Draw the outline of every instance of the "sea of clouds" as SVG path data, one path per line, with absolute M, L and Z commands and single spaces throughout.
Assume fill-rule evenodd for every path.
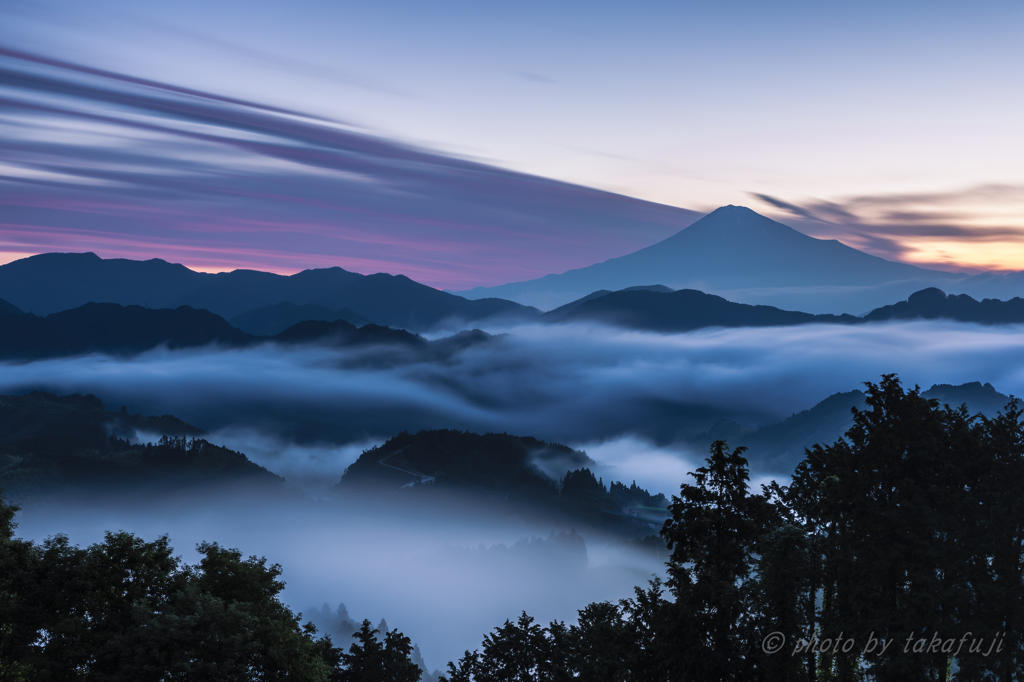
M 388 349 L 284 348 L 270 345 L 240 350 L 210 348 L 182 351 L 159 349 L 127 359 L 98 355 L 5 365 L 0 373 L 0 395 L 34 390 L 93 393 L 115 410 L 124 405 L 133 413 L 175 415 L 209 432 L 208 440 L 236 449 L 305 490 L 311 499 L 298 505 L 245 509 L 231 507 L 139 511 L 97 506 L 69 512 L 28 507 L 19 517 L 21 535 L 38 539 L 63 531 L 77 544 L 98 541 L 104 530 L 124 528 L 150 539 L 166 532 L 187 560 L 196 541 L 215 540 L 284 565 L 285 600 L 296 609 L 344 602 L 355 618 L 386 619 L 418 641 L 432 668 L 478 645 L 483 633 L 525 610 L 542 620 L 571 619 L 588 601 L 624 598 L 661 568 L 659 560 L 597 535 L 587 536 L 587 561 L 527 570 L 496 570 L 494 561 L 467 560 L 498 546 L 567 529 L 532 523 L 470 518 L 461 510 L 425 515 L 406 509 L 340 507 L 327 496 L 348 465 L 364 450 L 406 429 L 453 428 L 529 435 L 587 450 L 603 480 L 635 481 L 650 490 L 672 494 L 704 457 L 681 442 L 727 416 L 751 427 L 781 420 L 832 395 L 895 371 L 908 386 L 989 381 L 1002 393 L 1024 395 L 1024 329 L 939 322 L 903 322 L 852 326 L 809 325 L 787 328 L 709 330 L 667 335 L 579 325 L 534 325 L 505 329 L 505 335 L 437 362 L 396 355 L 394 362 L 379 362 Z M 754 484 L 785 476 L 789 472 L 758 472 Z

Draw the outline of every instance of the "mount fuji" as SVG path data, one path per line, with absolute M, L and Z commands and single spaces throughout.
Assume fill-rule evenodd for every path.
M 594 265 L 528 281 L 492 287 L 481 287 L 457 293 L 467 298 L 499 297 L 544 309 L 554 308 L 601 289 L 616 290 L 644 285 L 663 285 L 676 289 L 687 288 L 715 294 L 737 302 L 770 305 L 813 313 L 862 313 L 933 285 L 947 291 L 967 293 L 979 282 L 978 276 L 930 270 L 873 256 L 836 241 L 813 238 L 743 206 L 722 206 L 669 238 L 638 251 Z M 1017 289 L 999 294 L 1019 295 L 1024 289 L 1019 280 L 1006 280 L 998 289 Z

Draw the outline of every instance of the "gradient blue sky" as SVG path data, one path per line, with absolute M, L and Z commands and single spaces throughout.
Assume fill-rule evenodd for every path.
M 98 79 L 6 56 L 0 85 L 0 251 L 5 259 L 48 250 L 96 250 L 100 255 L 159 256 L 205 269 L 251 266 L 284 272 L 335 263 L 358 271 L 400 271 L 434 285 L 454 288 L 519 280 L 616 256 L 666 237 L 695 217 L 541 181 L 541 200 L 528 210 L 531 183 L 515 173 L 489 175 L 484 166 L 438 171 L 452 157 L 699 212 L 727 203 L 745 204 L 816 236 L 833 237 L 886 257 L 948 268 L 1024 268 L 1024 34 L 1022 3 L 602 2 L 518 3 L 261 1 L 146 3 L 100 0 L 87 3 L 7 1 L 0 6 L 0 47 L 342 122 L 327 128 L 431 155 L 421 175 L 399 193 L 368 200 L 351 181 L 341 193 L 330 188 L 353 168 L 331 161 L 330 173 L 285 167 L 280 155 L 249 149 L 229 160 L 222 140 L 181 142 L 182 131 L 224 133 L 226 119 L 206 120 L 194 110 L 175 119 L 173 134 L 137 125 L 142 118 L 168 115 L 70 91 L 25 88 L 11 72 L 96 84 Z M 233 103 L 229 136 L 267 135 L 267 127 L 240 133 L 238 121 L 254 112 Z M 360 177 L 359 182 L 391 186 L 391 167 Z M 82 174 L 102 159 L 119 177 Z M 482 176 L 492 177 L 494 201 L 477 191 Z M 216 166 L 232 169 L 230 180 L 209 179 Z M 120 84 L 115 89 L 152 94 L 152 87 Z M 262 219 L 258 238 L 244 237 Z

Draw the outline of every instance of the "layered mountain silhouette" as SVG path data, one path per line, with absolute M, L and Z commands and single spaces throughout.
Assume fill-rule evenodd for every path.
M 336 268 L 308 270 L 290 276 L 247 270 L 213 274 L 197 272 L 157 259 L 138 261 L 100 258 L 93 253 L 69 254 L 52 253 L 25 258 L 0 266 L 0 297 L 23 311 L 44 315 L 81 306 L 87 303 L 112 303 L 158 308 L 176 308 L 185 305 L 231 318 L 256 309 L 289 301 L 298 306 L 313 304 L 336 312 L 347 308 L 363 319 L 379 324 L 421 332 L 449 321 L 452 325 L 493 318 L 535 319 L 540 311 L 511 302 L 495 299 L 470 300 L 425 286 L 401 275 L 375 274 L 366 276 Z
M 0 314 L 0 359 L 29 360 L 94 353 L 117 355 L 133 355 L 162 346 L 172 349 L 194 348 L 213 345 L 230 348 L 243 348 L 269 343 L 287 346 L 312 344 L 331 347 L 376 346 L 385 354 L 397 348 L 415 351 L 415 356 L 400 356 L 399 360 L 436 360 L 445 358 L 471 346 L 489 342 L 495 337 L 479 330 L 467 331 L 432 341 L 405 330 L 370 324 L 358 327 L 343 320 L 325 321 L 308 319 L 272 336 L 258 336 L 245 333 L 209 311 L 184 306 L 174 309 L 155 309 L 106 303 L 90 303 L 83 306 L 44 317 L 23 313 Z
M 1017 298 L 1007 301 L 992 299 L 978 301 L 967 295 L 948 295 L 938 288 L 929 288 L 910 295 L 908 300 L 876 309 L 863 316 L 818 314 L 783 310 L 770 306 L 736 303 L 717 296 L 693 290 L 672 291 L 666 287 L 642 286 L 616 292 L 598 291 L 542 315 L 540 319 L 547 322 L 597 322 L 635 329 L 665 332 L 679 332 L 708 327 L 750 327 L 781 326 L 814 323 L 849 324 L 895 320 L 938 319 L 994 325 L 1024 323 L 1024 299 Z
M 842 437 L 853 424 L 852 408 L 866 409 L 865 395 L 860 389 L 832 395 L 808 410 L 797 413 L 782 421 L 752 430 L 730 420 L 723 420 L 707 432 L 691 439 L 692 444 L 700 450 L 707 448 L 713 440 L 726 439 L 732 446 L 744 446 L 749 449 L 745 455 L 758 470 L 775 472 L 790 473 L 804 457 L 804 449 L 816 444 L 830 444 Z M 958 407 L 965 404 L 971 413 L 994 417 L 1010 403 L 1011 397 L 999 392 L 989 383 L 972 382 L 960 385 L 938 384 L 921 393 L 923 397 L 937 400 L 940 406 Z
M 114 354 L 134 354 L 164 345 L 170 348 L 188 348 L 216 343 L 228 346 L 240 346 L 253 343 L 255 338 L 233 327 L 222 318 L 206 310 L 198 310 L 185 306 L 172 310 L 156 310 L 135 306 L 125 306 L 109 303 L 91 303 L 42 318 L 32 314 L 10 315 L 3 318 L 0 340 L 0 359 L 36 359 L 99 352 Z
M 173 349 L 213 346 L 240 348 L 271 342 L 282 345 L 313 344 L 336 346 L 376 345 L 387 348 L 401 347 L 416 351 L 418 360 L 442 360 L 464 349 L 501 338 L 476 329 L 432 341 L 406 330 L 368 323 L 357 326 L 343 319 L 301 321 L 272 336 L 246 333 L 212 312 L 184 306 L 174 309 L 156 309 L 107 303 L 93 303 L 42 317 L 24 312 L 0 299 L 0 359 L 31 360 L 97 352 L 118 355 L 136 354 L 162 346 Z M 1024 324 L 1024 299 L 977 301 L 965 295 L 946 295 L 939 289 L 927 289 L 909 296 L 909 300 L 874 310 L 865 316 L 813 314 L 738 303 L 694 290 L 671 291 L 667 287 L 646 285 L 617 292 L 599 291 L 541 316 L 542 321 L 561 323 L 601 323 L 654 332 L 682 332 L 709 327 L 758 327 L 809 324 L 856 324 L 891 320 L 942 319 L 988 324 Z M 288 316 L 307 308 L 287 304 L 277 304 Z
M 811 323 L 855 323 L 859 319 L 850 315 L 816 315 L 800 312 L 782 310 L 770 306 L 735 303 L 720 297 L 693 290 L 685 289 L 668 293 L 652 290 L 627 290 L 608 293 L 564 306 L 558 311 L 574 305 L 554 321 L 561 322 L 598 322 L 636 329 L 665 332 L 687 331 L 707 327 L 757 327 L 795 325 Z
M 865 316 L 863 320 L 870 321 L 923 319 L 944 319 L 993 325 L 998 324 L 1015 324 L 1024 323 L 1024 299 L 1017 297 L 1007 301 L 992 299 L 977 300 L 965 294 L 957 295 L 949 295 L 937 288 L 929 288 L 913 294 L 905 301 L 875 309 Z
M 287 301 L 247 311 L 230 319 L 231 324 L 247 333 L 259 336 L 273 336 L 298 323 L 311 320 L 329 322 L 342 320 L 358 327 L 371 323 L 371 321 L 349 309 L 333 310 L 322 305 L 310 304 L 300 305 Z
M 469 298 L 497 296 L 549 310 L 601 289 L 614 290 L 656 282 L 674 289 L 696 289 L 746 303 L 763 303 L 813 312 L 863 312 L 926 287 L 966 281 L 967 276 L 925 269 L 872 256 L 833 240 L 816 239 L 744 207 L 730 205 L 717 209 L 671 237 L 639 251 L 584 268 L 517 283 L 458 292 Z
M 24 313 L 20 309 L 6 301 L 0 298 L 0 316 L 9 315 L 19 315 Z
M 562 319 L 570 312 L 574 310 L 584 303 L 600 298 L 609 294 L 615 293 L 609 290 L 603 289 L 592 293 L 581 298 L 544 313 L 541 317 L 541 321 L 557 321 Z M 635 291 L 651 291 L 661 293 L 673 293 L 672 289 L 663 285 L 642 285 L 640 286 L 630 287 L 620 290 L 624 292 Z
M 270 339 L 276 342 L 286 344 L 307 344 L 311 343 L 344 346 L 362 344 L 394 344 L 423 347 L 430 343 L 421 336 L 399 329 L 393 329 L 372 324 L 357 327 L 343 320 L 330 321 L 308 320 L 292 326 Z

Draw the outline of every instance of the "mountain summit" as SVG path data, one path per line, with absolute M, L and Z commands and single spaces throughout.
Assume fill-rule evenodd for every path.
M 347 317 L 362 324 L 369 322 L 417 331 L 431 329 L 443 323 L 459 324 L 497 318 L 531 320 L 540 312 L 508 301 L 467 299 L 420 284 L 402 275 L 377 274 L 363 275 L 336 267 L 307 270 L 289 276 L 251 270 L 238 270 L 214 274 L 193 271 L 182 265 L 156 260 L 103 259 L 92 253 L 51 253 L 32 256 L 0 266 L 0 296 L 10 308 L 9 313 L 22 311 L 42 315 L 73 309 L 89 303 L 112 303 L 150 308 L 178 308 L 183 305 L 232 318 L 252 313 L 247 319 L 268 317 L 267 307 L 287 303 L 296 306 L 315 306 L 321 310 L 312 317 L 324 317 L 324 309 L 331 318 Z M 299 320 L 277 320 L 275 334 Z M 258 323 L 257 332 L 268 333 Z
M 785 305 L 815 313 L 822 305 L 807 304 L 808 294 L 833 295 L 908 281 L 907 291 L 887 289 L 877 297 L 879 305 L 923 288 L 923 283 L 947 283 L 963 276 L 950 273 L 933 271 L 872 256 L 836 241 L 813 238 L 745 207 L 729 205 L 721 207 L 669 238 L 633 253 L 583 268 L 530 281 L 460 292 L 468 298 L 495 296 L 551 308 L 600 289 L 617 290 L 636 285 L 658 283 L 677 289 L 687 288 L 716 293 L 741 302 Z M 851 303 L 854 312 L 871 308 L 873 304 Z M 834 308 L 835 298 L 826 308 Z

